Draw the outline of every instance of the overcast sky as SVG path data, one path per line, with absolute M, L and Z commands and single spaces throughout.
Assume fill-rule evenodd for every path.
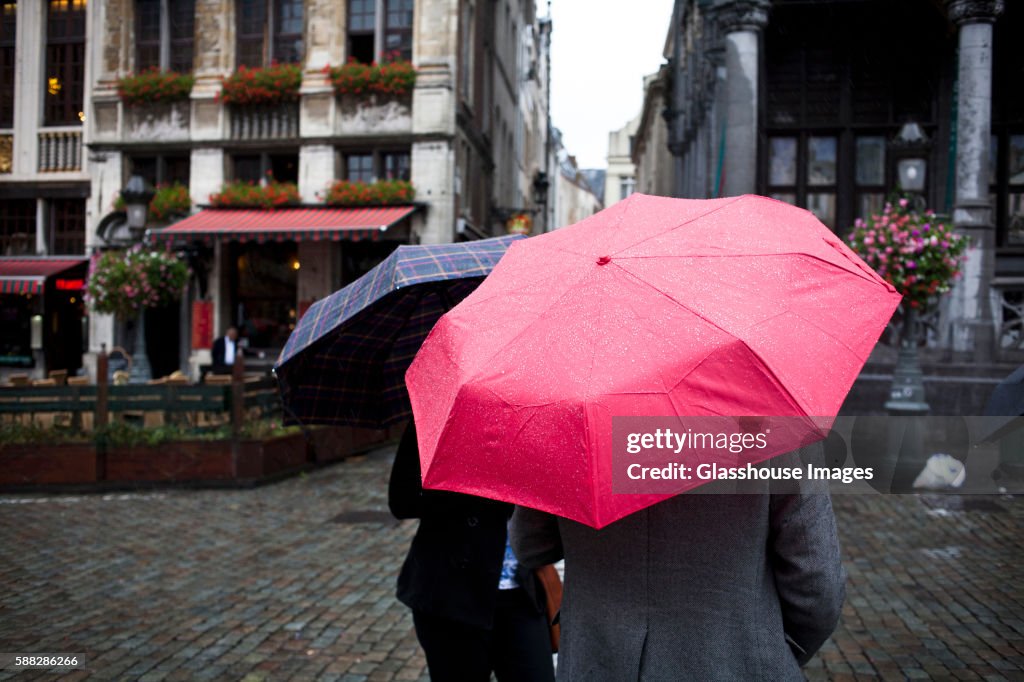
M 606 168 L 608 132 L 622 127 L 639 112 L 643 101 L 642 77 L 655 72 L 664 61 L 662 53 L 672 11 L 672 0 L 551 0 L 551 11 L 553 27 L 551 100 L 553 125 L 562 131 L 564 144 L 582 168 Z M 537 0 L 540 15 L 546 14 L 547 0 Z

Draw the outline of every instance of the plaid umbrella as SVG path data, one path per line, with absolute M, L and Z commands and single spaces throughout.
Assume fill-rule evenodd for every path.
M 344 288 L 313 304 L 292 332 L 274 368 L 279 381 L 283 402 L 290 419 L 309 424 L 349 425 L 375 428 L 384 427 L 412 417 L 403 374 L 438 319 L 477 287 L 520 234 L 491 239 L 462 243 L 427 245 L 403 245 L 372 270 Z

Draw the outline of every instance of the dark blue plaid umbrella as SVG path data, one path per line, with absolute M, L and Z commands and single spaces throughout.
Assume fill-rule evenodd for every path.
M 400 246 L 383 262 L 351 284 L 312 305 L 291 334 L 275 366 L 286 414 L 291 420 L 309 424 L 347 425 L 379 428 L 410 418 L 411 411 L 404 381 L 404 373 L 438 318 L 473 291 L 498 262 L 511 242 L 524 237 L 515 235 L 465 243 Z

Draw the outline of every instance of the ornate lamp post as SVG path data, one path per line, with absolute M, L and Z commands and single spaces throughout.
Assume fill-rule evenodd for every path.
M 127 224 L 134 243 L 141 242 L 146 227 L 148 207 L 155 193 L 151 185 L 139 175 L 132 175 L 121 193 L 125 203 L 127 216 Z M 146 383 L 151 377 L 151 370 L 146 351 L 145 326 L 145 306 L 141 306 L 135 325 L 135 337 L 133 357 L 129 381 L 134 384 Z
M 925 390 L 918 352 L 919 330 L 918 310 L 905 301 L 902 306 L 903 317 L 897 361 L 894 371 L 889 400 L 885 404 L 885 409 L 893 415 L 925 415 L 931 410 L 925 398 Z M 927 159 L 930 142 L 918 123 L 912 121 L 904 124 L 891 143 L 900 189 L 910 195 L 915 210 L 922 211 L 926 203 L 925 196 L 927 189 Z

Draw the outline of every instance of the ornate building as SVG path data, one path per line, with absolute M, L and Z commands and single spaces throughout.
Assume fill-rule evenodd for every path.
M 364 273 L 402 242 L 444 242 L 505 232 L 498 206 L 532 210 L 532 178 L 545 167 L 547 44 L 529 0 L 65 0 L 4 3 L 0 35 L 0 85 L 15 96 L 0 96 L 0 155 L 13 138 L 13 173 L 0 176 L 0 195 L 20 199 L 3 203 L 3 245 L 8 251 L 29 238 L 28 252 L 86 254 L 121 242 L 119 195 L 129 176 L 139 174 L 155 186 L 180 186 L 189 199 L 184 210 L 150 217 L 149 241 L 167 244 L 189 258 L 195 273 L 183 306 L 146 315 L 154 374 L 185 367 L 192 372 L 208 359 L 208 336 L 234 323 L 243 329 L 255 364 L 269 364 L 306 306 Z M 303 210 L 217 211 L 210 204 L 222 203 L 236 184 L 295 184 Z M 326 207 L 335 181 L 373 184 L 384 180 L 410 182 L 416 198 L 370 211 L 353 205 L 352 197 Z M 121 342 L 124 335 L 108 317 L 93 314 L 88 324 L 89 349 Z M 395 73 L 415 67 L 414 86 Z M 15 54 L 28 66 L 14 74 Z M 343 72 L 337 68 L 352 63 L 368 65 Z M 239 88 L 229 94 L 225 78 Z
M 666 156 L 672 167 L 670 185 L 675 196 L 710 197 L 756 192 L 806 207 L 837 232 L 844 233 L 856 219 L 878 209 L 887 194 L 899 186 L 916 191 L 927 205 L 950 216 L 971 241 L 966 269 L 932 338 L 939 346 L 984 357 L 1024 344 L 1020 318 L 1024 271 L 1024 100 L 1019 84 L 1024 73 L 1024 54 L 1013 40 L 1024 28 L 1024 7 L 999 0 L 910 0 L 900 3 L 778 0 L 677 0 L 665 52 L 669 73 L 660 82 L 668 117 L 667 144 L 643 146 L 637 166 L 656 167 L 644 155 Z M 658 122 L 653 115 L 645 119 L 637 138 L 648 139 Z

